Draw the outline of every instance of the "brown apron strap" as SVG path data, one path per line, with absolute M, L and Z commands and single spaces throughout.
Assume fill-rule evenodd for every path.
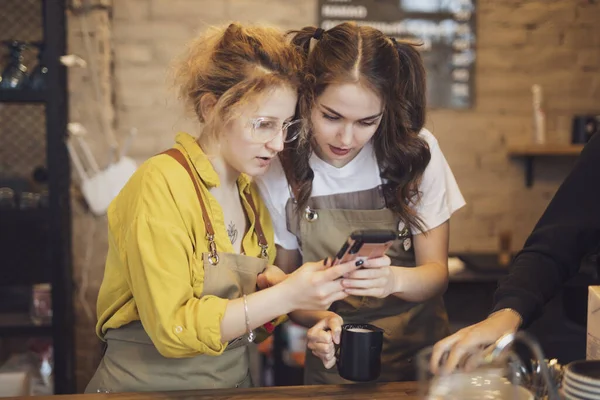
M 201 194 L 199 187 L 187 160 L 180 150 L 172 148 L 160 153 L 168 155 L 175 159 L 188 173 L 193 183 L 202 211 L 204 221 L 211 246 L 214 246 L 214 255 L 216 255 L 216 246 L 214 243 L 214 230 Z M 261 256 L 264 258 L 268 258 L 267 247 L 268 249 L 268 243 L 264 234 L 257 209 L 250 193 L 245 193 L 245 196 L 255 216 L 255 228 L 258 238 L 259 245 L 261 248 Z M 216 258 L 216 262 L 218 262 L 218 258 Z M 212 248 L 210 253 L 213 253 Z
M 198 184 L 184 155 L 178 149 L 172 148 L 160 153 L 168 155 L 175 159 L 188 173 L 192 181 L 202 210 L 203 218 L 206 228 L 208 235 L 214 236 L 214 230 L 207 211 L 203 200 L 201 194 Z
M 264 234 L 260 220 L 258 211 L 254 203 L 251 193 L 247 192 L 245 194 L 246 199 L 250 206 L 254 214 L 255 218 L 255 230 L 257 234 L 258 238 L 259 245 L 261 248 L 261 257 L 268 258 L 267 247 L 268 249 L 268 243 Z

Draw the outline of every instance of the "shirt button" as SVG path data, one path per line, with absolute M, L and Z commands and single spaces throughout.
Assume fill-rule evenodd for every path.
M 180 326 L 176 326 L 175 328 L 175 332 L 178 334 L 182 332 L 183 330 L 184 329 Z

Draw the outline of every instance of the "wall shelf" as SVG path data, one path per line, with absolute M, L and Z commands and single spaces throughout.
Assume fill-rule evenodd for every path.
M 580 153 L 584 146 L 583 144 L 579 145 L 572 144 L 572 145 L 566 144 L 568 145 L 554 144 L 538 145 L 528 144 L 530 145 L 509 146 L 508 153 L 513 156 L 554 156 L 577 155 Z
M 525 145 L 514 145 L 508 147 L 508 155 L 512 157 L 523 157 L 525 162 L 525 183 L 528 188 L 533 185 L 534 161 L 535 157 L 577 157 L 585 146 L 582 144 L 546 144 L 542 145 L 532 144 L 527 144 Z
M 3 336 L 52 336 L 52 324 L 44 324 L 38 325 L 33 322 L 28 313 L 0 313 L 0 334 Z
M 0 92 L 0 103 L 44 103 L 47 99 L 47 92 L 43 90 L 11 89 L 2 89 Z
M 44 90 L 18 89 L 0 90 L 0 105 L 3 111 L 0 127 L 0 148 L 13 155 L 12 161 L 19 157 L 18 164 L 7 177 L 7 186 L 14 189 L 20 206 L 22 192 L 27 191 L 41 193 L 41 188 L 27 186 L 20 181 L 29 182 L 33 171 L 40 166 L 46 167 L 48 197 L 44 199 L 42 209 L 24 209 L 14 208 L 0 210 L 0 292 L 9 292 L 43 282 L 51 284 L 52 308 L 52 320 L 42 325 L 35 324 L 20 305 L 15 307 L 0 303 L 0 337 L 9 336 L 15 337 L 46 336 L 52 339 L 54 394 L 75 394 L 75 331 L 74 327 L 71 219 L 70 199 L 71 171 L 66 139 L 69 106 L 66 68 L 60 61 L 60 57 L 67 53 L 67 0 L 0 1 L 0 14 L 13 17 L 3 18 L 0 27 L 0 35 L 5 38 L 43 42 L 44 52 L 41 60 L 47 68 Z M 18 132 L 18 141 L 3 132 L 8 132 Z M 32 148 L 44 155 L 32 152 Z

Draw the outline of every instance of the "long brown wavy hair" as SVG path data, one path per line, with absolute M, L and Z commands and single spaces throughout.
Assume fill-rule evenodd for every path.
M 431 156 L 427 142 L 418 136 L 424 125 L 426 109 L 426 83 L 424 66 L 420 55 L 412 44 L 391 39 L 377 29 L 346 22 L 325 31 L 317 31 L 317 27 L 306 27 L 299 31 L 289 31 L 293 43 L 303 49 L 305 60 L 305 72 L 298 105 L 298 113 L 307 122 L 301 139 L 288 144 L 280 156 L 287 178 L 295 193 L 297 212 L 303 212 L 311 196 L 314 174 L 309 164 L 309 160 L 312 153 L 312 126 L 310 121 L 311 111 L 316 101 L 331 83 L 364 82 L 381 96 L 385 111 L 372 140 L 382 179 L 388 180 L 383 189 L 387 207 L 395 211 L 407 225 L 423 232 L 423 224 L 410 205 L 419 202 L 418 185 Z

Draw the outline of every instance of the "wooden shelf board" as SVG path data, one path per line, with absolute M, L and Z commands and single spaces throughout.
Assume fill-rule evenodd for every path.
M 515 156 L 561 156 L 578 155 L 585 145 L 569 144 L 546 144 L 544 145 L 528 144 L 526 145 L 516 145 L 508 147 L 508 154 Z
M 539 145 L 535 144 L 515 145 L 508 146 L 508 155 L 514 157 L 523 157 L 525 164 L 525 179 L 526 187 L 531 187 L 533 184 L 533 166 L 535 157 L 569 156 L 578 156 L 584 147 L 584 144 L 561 144 L 555 143 L 553 144 L 549 144 Z
M 52 327 L 50 324 L 44 324 L 38 325 L 33 322 L 27 313 L 0 313 L 0 336 L 44 336 L 51 335 Z
M 0 89 L 0 103 L 42 103 L 46 102 L 47 98 L 47 91 L 43 90 L 17 89 Z

